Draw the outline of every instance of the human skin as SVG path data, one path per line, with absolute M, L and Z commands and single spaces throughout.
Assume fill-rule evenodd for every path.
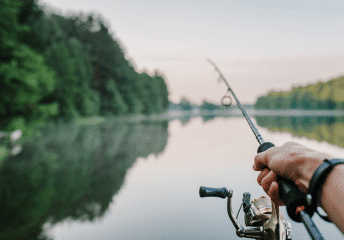
M 279 187 L 277 181 L 277 175 L 292 180 L 305 195 L 308 189 L 310 180 L 317 167 L 326 159 L 334 159 L 331 155 L 319 152 L 306 147 L 297 143 L 289 142 L 280 147 L 273 147 L 264 152 L 258 154 L 255 158 L 255 162 L 253 169 L 260 172 L 257 178 L 258 182 L 276 205 L 284 205 L 283 201 L 278 196 Z M 335 167 L 328 176 L 318 193 L 318 203 L 328 215 L 332 222 L 344 233 L 344 213 L 343 209 L 344 203 L 344 163 Z

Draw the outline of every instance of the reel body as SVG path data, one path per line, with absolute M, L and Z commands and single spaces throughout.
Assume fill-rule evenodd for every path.
M 214 197 L 227 198 L 227 209 L 228 215 L 236 229 L 237 236 L 244 238 L 248 238 L 270 240 L 292 240 L 291 225 L 289 222 L 285 221 L 281 213 L 276 209 L 274 204 L 271 203 L 271 199 L 266 196 L 259 197 L 250 201 L 250 193 L 246 192 L 243 195 L 243 200 L 242 205 L 245 216 L 244 214 L 245 227 L 242 226 L 232 212 L 232 201 L 233 191 L 225 188 L 214 188 L 200 187 L 199 193 L 201 197 Z M 240 212 L 241 206 L 239 210 Z

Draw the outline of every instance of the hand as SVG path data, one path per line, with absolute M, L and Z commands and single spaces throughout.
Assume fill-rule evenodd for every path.
M 318 166 L 326 159 L 334 158 L 328 154 L 317 152 L 300 144 L 289 142 L 280 147 L 273 147 L 264 152 L 258 154 L 255 158 L 255 162 L 253 169 L 257 171 L 261 171 L 257 178 L 258 183 L 262 186 L 264 190 L 276 205 L 284 205 L 283 201 L 278 197 L 279 187 L 277 181 L 277 175 L 278 175 L 291 180 L 298 186 L 300 190 L 306 194 L 311 177 Z

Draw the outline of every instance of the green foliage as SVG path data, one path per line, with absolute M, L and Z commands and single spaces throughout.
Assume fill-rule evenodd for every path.
M 0 167 L 1 165 L 1 164 L 3 161 L 4 160 L 9 156 L 9 151 L 7 147 L 1 144 L 0 147 Z
M 179 104 L 182 110 L 187 111 L 191 111 L 193 108 L 192 103 L 191 105 L 190 101 L 185 98 L 183 98 L 180 102 Z
M 81 116 L 87 117 L 97 115 L 107 116 L 112 115 L 117 116 L 131 113 L 141 114 L 163 113 L 168 107 L 168 93 L 166 84 L 163 77 L 156 72 L 154 76 L 143 73 L 137 73 L 131 63 L 127 60 L 123 49 L 119 42 L 109 30 L 109 25 L 100 15 L 83 13 L 64 16 L 58 14 L 44 12 L 35 0 L 0 0 L 0 91 L 2 103 L 0 107 L 0 116 L 2 120 L 2 128 L 11 121 L 11 118 L 23 117 L 26 123 L 54 117 L 61 117 L 65 119 L 72 119 Z
M 82 116 L 93 116 L 98 115 L 100 110 L 101 100 L 98 93 L 94 90 L 89 88 L 85 90 L 83 96 L 82 94 L 82 98 L 79 98 L 81 102 L 81 105 L 79 109 L 81 109 L 80 112 Z
M 167 109 L 169 104 L 168 95 L 168 89 L 165 81 L 162 75 L 157 71 L 156 71 L 154 76 L 152 79 L 154 80 L 153 87 L 155 88 L 156 94 L 156 100 L 155 102 L 157 106 L 158 112 L 163 112 Z
M 22 41 L 21 36 L 31 29 L 25 24 L 33 18 L 26 15 L 30 13 L 34 15 L 39 11 L 34 7 L 36 2 L 29 0 L 25 1 L 13 0 L 4 0 L 0 2 L 0 14 L 1 18 L 0 23 L 0 81 L 1 86 L 0 91 L 1 98 L 0 113 L 0 117 L 2 120 L 1 130 L 10 131 L 15 126 L 22 129 L 28 124 L 37 120 L 51 117 L 50 113 L 55 113 L 44 107 L 41 102 L 46 97 L 54 91 L 56 83 L 55 75 L 47 66 L 43 57 L 28 46 Z M 16 119 L 23 119 L 20 125 L 12 123 L 17 122 Z
M 200 107 L 201 110 L 206 111 L 210 111 L 217 110 L 222 108 L 223 107 L 209 102 L 207 101 L 203 101 L 203 102 Z
M 0 63 L 10 61 L 12 58 L 12 52 L 18 43 L 17 42 L 17 38 L 20 32 L 24 31 L 24 27 L 20 26 L 18 22 L 18 14 L 20 10 L 20 6 L 22 5 L 21 1 L 17 0 L 1 0 L 0 3 L 0 59 Z
M 314 109 L 327 109 L 331 110 L 336 109 L 344 109 L 344 77 L 340 77 L 324 83 L 320 82 L 315 84 L 310 84 L 304 87 L 295 87 L 291 90 L 286 92 L 269 92 L 266 96 L 262 96 L 258 98 L 255 104 L 255 108 L 260 109 L 303 109 L 307 110 Z
M 143 113 L 145 107 L 143 101 L 139 98 L 139 94 L 135 91 L 133 90 L 133 86 L 130 84 L 126 84 L 121 87 L 121 91 L 123 94 L 123 98 L 127 104 L 129 108 L 129 112 L 132 113 Z
M 21 130 L 25 129 L 25 119 L 22 117 L 14 117 L 16 118 L 11 118 L 9 122 L 8 121 L 6 130 L 9 132 L 15 131 L 17 129 L 21 129 Z
M 102 105 L 103 109 L 102 113 L 109 115 L 113 114 L 118 115 L 123 115 L 127 113 L 129 109 L 126 103 L 122 97 L 120 92 L 117 87 L 116 82 L 112 80 L 108 80 L 106 84 L 105 90 L 103 94 L 103 100 L 104 98 Z
M 82 110 L 82 114 L 93 112 L 98 112 L 102 115 L 122 115 L 130 113 L 141 113 L 148 114 L 164 112 L 167 108 L 168 98 L 168 91 L 164 80 L 160 75 L 150 76 L 145 73 L 140 74 L 136 72 L 130 62 L 126 59 L 124 51 L 117 40 L 109 30 L 109 26 L 101 16 L 93 14 L 81 14 L 65 17 L 54 14 L 50 17 L 51 21 L 58 27 L 59 31 L 55 34 L 61 38 L 72 38 L 73 42 L 68 44 L 74 46 L 69 50 L 73 52 L 70 57 L 78 64 L 74 70 L 79 79 L 75 82 L 78 89 L 82 88 L 81 95 L 85 95 L 85 92 L 93 95 L 91 89 L 98 94 L 100 101 L 98 111 L 92 111 Z M 81 96 L 80 97 L 77 90 L 74 94 L 80 102 L 84 98 L 88 99 L 91 97 Z M 75 104 L 75 101 L 71 100 L 71 104 L 76 105 L 76 109 L 80 112 L 80 107 L 83 104 Z
M 28 121 L 29 121 L 35 118 L 40 118 L 49 116 L 49 112 L 45 112 L 46 108 L 42 108 L 40 101 L 52 92 L 53 92 L 55 85 L 55 77 L 52 71 L 45 65 L 43 57 L 37 54 L 28 47 L 24 45 L 21 45 L 13 50 L 12 55 L 13 56 L 12 60 L 6 63 L 2 63 L 0 66 L 0 76 L 2 84 L 0 91 L 2 102 L 0 109 L 0 114 L 3 119 L 10 119 L 16 117 L 23 117 Z

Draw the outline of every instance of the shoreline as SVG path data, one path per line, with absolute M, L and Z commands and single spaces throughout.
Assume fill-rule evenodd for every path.
M 113 117 L 109 118 L 98 116 L 87 118 L 81 118 L 71 121 L 79 125 L 93 125 L 103 123 L 108 121 L 131 122 L 154 121 L 170 121 L 186 117 L 191 117 L 214 116 L 237 117 L 243 117 L 243 116 L 239 108 L 232 109 L 226 110 L 201 111 L 197 109 L 196 110 L 188 111 L 170 110 L 162 114 L 142 115 L 132 115 Z M 268 110 L 246 109 L 247 114 L 253 117 L 258 116 L 288 116 L 303 117 L 334 116 L 344 116 L 344 110 Z

